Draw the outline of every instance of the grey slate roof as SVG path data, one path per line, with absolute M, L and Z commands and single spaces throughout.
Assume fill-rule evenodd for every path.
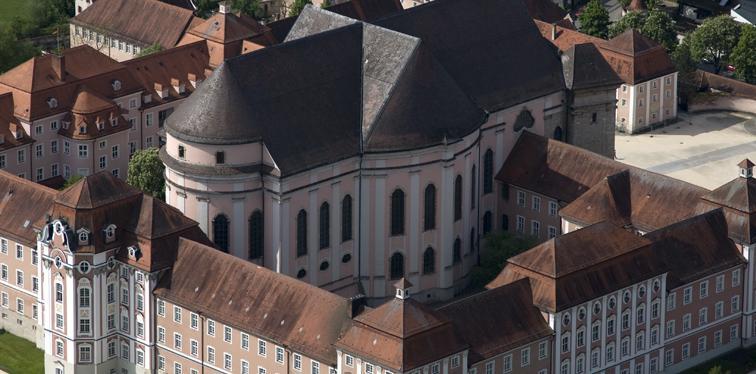
M 739 6 L 731 10 L 750 22 L 752 24 L 756 24 L 756 0 L 740 0 Z
M 561 66 L 555 49 L 543 39 L 520 1 L 486 0 L 437 0 L 430 4 L 421 6 L 371 25 L 311 6 L 306 7 L 289 33 L 285 43 L 228 60 L 168 119 L 166 132 L 182 140 L 212 144 L 234 144 L 257 141 L 264 142 L 284 176 L 367 152 L 409 150 L 455 141 L 477 129 L 485 120 L 485 110 L 492 111 L 563 89 Z
M 584 43 L 573 46 L 562 55 L 562 63 L 566 87 L 575 90 L 606 86 L 618 86 L 623 83 L 622 79 L 617 75 L 598 50 L 594 44 L 590 43 Z
M 565 88 L 558 54 L 554 46 L 541 36 L 522 0 L 435 0 L 374 22 L 376 25 L 420 38 L 429 46 L 433 54 L 463 90 L 479 107 L 491 113 Z

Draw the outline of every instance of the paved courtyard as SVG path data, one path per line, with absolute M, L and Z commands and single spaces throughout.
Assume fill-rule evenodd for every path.
M 637 135 L 617 134 L 616 139 L 616 156 L 619 161 L 683 180 L 711 189 L 718 187 L 736 177 L 738 172 L 736 164 L 746 157 L 756 162 L 756 115 L 733 112 L 706 112 L 691 115 L 682 112 L 677 123 L 649 132 Z

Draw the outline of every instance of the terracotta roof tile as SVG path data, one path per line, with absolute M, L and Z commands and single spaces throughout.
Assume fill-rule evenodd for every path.
M 171 271 L 163 277 L 155 291 L 157 296 L 191 309 L 221 322 L 258 336 L 263 336 L 278 344 L 331 366 L 336 364 L 336 352 L 333 345 L 344 328 L 348 326 L 351 308 L 349 301 L 316 287 L 227 254 L 207 246 L 182 238 L 178 244 L 178 255 Z
M 176 45 L 189 25 L 194 19 L 193 11 L 156 0 L 99 0 L 71 20 L 73 24 L 106 31 L 132 42 L 139 43 L 142 47 L 158 44 L 165 48 L 170 48 Z
M 140 191 L 128 185 L 122 180 L 113 176 L 108 172 L 100 172 L 81 179 L 71 186 L 61 192 L 55 199 L 55 203 L 77 209 L 95 209 L 125 198 L 140 195 Z
M 675 72 L 674 65 L 664 47 L 633 29 L 630 29 L 601 45 L 600 49 L 605 58 L 619 76 L 628 84 L 635 84 Z
M 593 43 L 575 44 L 562 54 L 562 62 L 566 86 L 571 89 L 575 90 L 609 86 L 618 87 L 623 82 L 616 74 L 603 57 L 596 46 Z
M 0 170 L 0 232 L 2 236 L 10 238 L 31 247 L 37 247 L 35 229 L 39 229 L 38 222 L 45 220 L 45 216 L 50 213 L 52 203 L 57 191 L 11 174 L 5 171 Z
M 249 38 L 267 32 L 268 28 L 260 24 L 254 19 L 245 15 L 237 15 L 230 13 L 223 13 L 217 12 L 214 15 L 195 26 L 191 27 L 187 33 L 194 35 L 201 38 L 222 43 L 229 43 Z
M 533 304 L 530 284 L 527 280 L 523 279 L 463 299 L 441 307 L 439 311 L 450 319 L 463 340 L 470 344 L 468 362 L 472 364 L 550 336 L 553 332 L 546 322 L 541 313 Z

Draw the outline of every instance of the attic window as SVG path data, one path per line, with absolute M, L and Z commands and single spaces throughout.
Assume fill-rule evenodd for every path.
M 117 126 L 118 123 L 117 118 L 118 117 L 115 117 L 111 118 L 111 126 L 113 127 Z
M 217 151 L 219 152 L 216 152 L 216 164 L 224 164 L 225 162 L 225 152 L 221 151 Z
M 107 243 L 113 242 L 115 239 L 116 230 L 116 226 L 112 224 L 108 226 L 107 226 L 104 231 L 106 242 Z
M 138 260 L 141 254 L 139 248 L 135 246 L 129 246 L 128 249 L 128 255 L 129 259 L 134 260 Z
M 88 245 L 89 239 L 89 233 L 85 230 L 83 230 L 79 232 L 78 237 L 79 245 Z
M 79 132 L 81 134 L 85 134 L 87 133 L 87 129 L 86 126 L 82 125 L 81 127 L 80 125 Z
M 56 98 L 51 97 L 47 99 L 47 103 L 49 107 L 50 108 L 52 109 L 57 107 L 58 106 L 58 102 Z
M 183 145 L 179 145 L 178 148 L 178 155 L 179 159 L 185 159 L 185 148 Z
M 112 86 L 114 91 L 118 91 L 121 90 L 122 86 L 122 84 L 120 80 L 115 80 L 113 81 L 112 82 Z
M 70 121 L 63 121 L 62 124 L 63 129 L 68 129 L 70 125 Z

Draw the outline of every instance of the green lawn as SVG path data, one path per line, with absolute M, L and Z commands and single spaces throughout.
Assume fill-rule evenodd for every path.
M 746 374 L 756 369 L 756 347 L 752 347 L 745 349 L 740 349 L 722 356 L 684 372 L 684 374 L 708 374 L 712 368 L 718 366 L 722 369 L 721 373 L 740 374 Z
M 44 373 L 44 352 L 36 348 L 35 344 L 6 332 L 0 329 L 0 369 L 11 374 L 35 374 Z M 9 0 L 0 0 L 1 3 Z
M 10 22 L 15 16 L 22 16 L 29 12 L 31 4 L 34 0 L 0 0 L 0 26 L 6 22 Z

